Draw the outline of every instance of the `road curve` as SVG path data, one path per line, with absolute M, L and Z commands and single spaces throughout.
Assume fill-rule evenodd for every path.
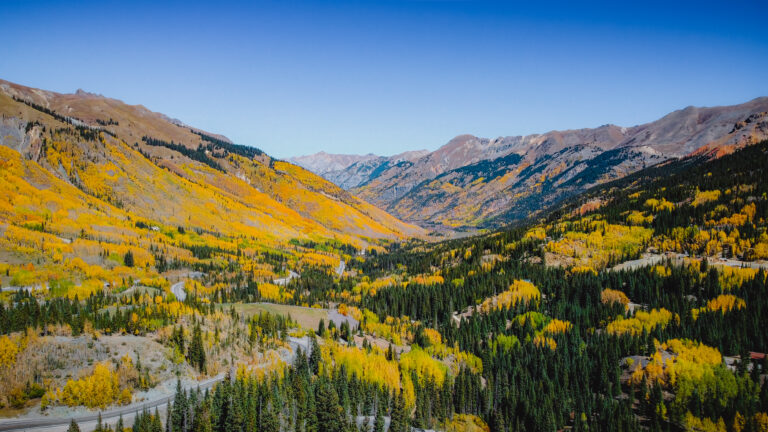
M 181 281 L 176 283 L 171 286 L 171 290 L 174 295 L 176 299 L 183 302 L 184 301 L 186 297 L 186 293 L 184 287 L 185 281 Z
M 277 285 L 284 286 L 288 284 L 292 279 L 300 277 L 300 275 L 294 271 L 290 270 L 288 276 L 287 276 L 283 278 L 275 279 L 274 282 Z
M 60 426 L 66 426 L 70 424 L 71 420 L 75 420 L 79 424 L 85 422 L 96 421 L 98 417 L 98 413 L 91 413 L 68 418 L 61 417 L 41 418 L 35 418 L 12 420 L 0 420 L 0 431 L 15 431 L 36 428 L 46 428 Z M 120 407 L 101 412 L 102 420 L 106 420 L 143 411 L 145 409 L 149 411 L 157 407 L 164 405 L 173 400 L 175 395 L 170 395 L 150 401 L 134 404 L 124 407 Z M 210 388 L 217 383 L 223 380 L 227 375 L 221 374 L 214 377 L 187 387 L 187 390 L 198 388 L 202 390 Z
M 99 412 L 70 417 L 48 417 L 17 419 L 0 419 L 0 432 L 11 431 L 20 431 L 32 429 L 60 428 L 64 431 L 73 419 L 81 426 L 86 422 L 95 422 L 98 418 Z M 115 419 L 121 415 L 128 416 L 145 410 L 150 411 L 157 407 L 162 407 L 174 399 L 174 394 L 148 401 L 138 403 L 101 412 L 102 420 Z M 300 347 L 305 352 L 310 352 L 310 345 L 307 336 L 303 338 L 290 338 L 289 342 L 292 349 L 287 356 L 282 359 L 288 363 L 293 363 L 293 355 Z M 208 389 L 226 378 L 227 374 L 223 373 L 209 379 L 195 383 L 184 388 L 190 390 L 198 388 L 202 390 Z M 263 367 L 263 364 L 256 367 Z

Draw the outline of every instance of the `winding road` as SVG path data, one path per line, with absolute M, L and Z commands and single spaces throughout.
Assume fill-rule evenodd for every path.
M 0 432 L 9 431 L 20 431 L 43 430 L 51 432 L 58 431 L 66 431 L 71 421 L 75 420 L 82 430 L 94 430 L 99 413 L 95 412 L 71 417 L 47 417 L 12 419 L 0 419 Z M 112 409 L 101 412 L 102 421 L 106 423 L 115 423 L 118 417 L 123 416 L 126 427 L 130 427 L 136 414 L 145 411 L 152 411 L 157 408 L 164 412 L 166 405 L 173 400 L 175 394 L 171 394 L 159 398 Z M 290 337 L 289 342 L 292 349 L 288 354 L 282 357 L 285 362 L 292 363 L 296 352 L 299 347 L 307 353 L 311 346 L 307 337 L 301 338 Z M 222 373 L 214 377 L 185 387 L 187 391 L 198 388 L 202 390 L 209 389 L 226 378 L 226 374 Z
M 171 286 L 171 290 L 174 295 L 176 299 L 183 302 L 184 301 L 186 297 L 186 293 L 184 289 L 184 287 L 185 282 L 181 281 L 176 283 Z
M 274 282 L 277 285 L 284 286 L 288 284 L 292 279 L 300 277 L 300 275 L 294 271 L 290 270 L 288 276 L 287 276 L 283 278 L 275 279 Z
M 39 430 L 65 430 L 69 425 L 71 420 L 74 419 L 82 429 L 91 430 L 84 425 L 92 422 L 94 425 L 98 418 L 98 413 L 88 413 L 90 414 L 79 415 L 72 418 L 54 417 L 49 417 L 31 418 L 7 420 L 6 419 L 0 420 L 0 431 Z M 144 411 L 145 409 L 149 411 L 163 407 L 173 400 L 175 395 L 169 395 L 160 398 L 113 409 L 101 412 L 102 420 L 106 421 L 114 419 L 115 420 L 122 415 L 127 423 L 131 423 L 135 414 Z M 226 377 L 225 373 L 187 387 L 187 391 L 198 387 L 202 390 L 209 389 Z

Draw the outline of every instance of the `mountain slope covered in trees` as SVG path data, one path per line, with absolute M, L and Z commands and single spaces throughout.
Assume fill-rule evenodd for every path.
M 251 209 L 254 220 L 239 222 L 259 228 L 275 226 L 274 232 L 284 238 L 305 236 L 313 232 L 328 237 L 336 235 L 363 238 L 395 238 L 417 234 L 421 230 L 405 224 L 301 168 L 271 158 L 256 148 L 232 144 L 226 138 L 195 129 L 139 106 L 129 106 L 119 101 L 83 92 L 70 95 L 58 94 L 2 82 L 2 144 L 18 152 L 25 159 L 38 164 L 54 176 L 81 189 L 86 193 L 147 217 L 155 217 L 160 221 L 185 225 L 188 215 L 179 203 L 207 194 L 184 185 L 184 181 L 213 191 L 224 199 L 240 201 L 226 207 L 232 208 L 240 204 Z M 211 202 L 209 211 L 194 212 L 199 219 L 193 224 L 203 224 L 203 220 L 214 220 L 213 208 L 222 205 Z
M 356 320 L 360 327 L 322 323 L 309 330 L 308 351 L 299 350 L 291 366 L 272 365 L 269 373 L 242 365 L 237 375 L 207 394 L 179 390 L 169 415 L 142 413 L 136 430 L 153 431 L 165 421 L 180 431 L 257 429 L 262 430 L 330 431 L 373 430 L 406 431 L 411 427 L 442 430 L 543 431 L 554 430 L 633 431 L 637 430 L 762 431 L 768 427 L 768 385 L 765 380 L 768 340 L 762 326 L 767 314 L 768 202 L 765 178 L 768 161 L 768 141 L 715 160 L 696 157 L 675 160 L 592 190 L 524 226 L 475 237 L 435 243 L 417 242 L 391 247 L 389 251 L 351 260 L 349 273 L 339 280 L 316 273 L 312 280 L 295 280 L 289 286 L 306 288 L 319 303 L 338 302 L 338 313 Z M 262 314 L 245 320 L 260 350 L 274 343 L 297 324 Z M 214 296 L 215 301 L 248 301 L 249 291 L 231 287 Z M 184 343 L 184 335 L 170 337 L 169 344 Z M 232 310 L 229 315 L 239 321 L 244 319 Z
M 592 186 L 610 181 L 671 158 L 676 158 L 698 153 L 719 156 L 768 137 L 768 98 L 759 98 L 740 105 L 708 108 L 689 107 L 672 113 L 654 122 L 632 127 L 607 125 L 592 129 L 558 131 L 526 136 L 514 136 L 489 139 L 466 135 L 458 136 L 439 149 L 418 158 L 405 159 L 398 156 L 354 162 L 341 171 L 319 168 L 317 172 L 404 220 L 437 230 L 448 230 L 497 227 L 509 222 L 524 219 L 565 198 L 576 195 Z
M 77 423 L 79 416 L 121 406 L 132 409 L 175 394 L 171 406 L 97 424 L 98 431 L 132 425 L 134 431 L 411 431 L 415 428 L 448 431 L 668 431 L 768 431 L 767 336 L 768 200 L 768 140 L 712 158 L 711 149 L 672 159 L 587 189 L 518 224 L 478 236 L 434 242 L 404 236 L 409 228 L 305 170 L 203 132 L 166 122 L 185 136 L 135 134 L 137 142 L 125 142 L 116 126 L 135 121 L 109 116 L 93 120 L 76 117 L 63 105 L 51 108 L 31 90 L 26 100 L 17 94 L 2 95 L 4 146 L 0 146 L 0 285 L 0 406 L 30 422 L 54 419 Z M 482 169 L 502 172 L 522 156 L 508 155 Z M 205 380 L 216 381 L 208 391 L 195 390 Z M 455 168 L 474 176 L 471 166 Z
M 180 124 L 148 110 L 90 94 L 61 95 L 2 82 L 0 89 L 0 150 L 2 202 L 0 213 L 3 261 L 15 264 L 33 262 L 38 268 L 28 278 L 15 280 L 14 285 L 45 285 L 54 274 L 72 274 L 69 278 L 77 287 L 89 281 L 91 288 L 131 276 L 137 280 L 154 267 L 217 266 L 216 256 L 262 257 L 291 250 L 290 261 L 297 262 L 303 258 L 301 243 L 328 243 L 329 261 L 340 260 L 338 253 L 344 247 L 360 249 L 421 233 L 420 229 L 406 224 L 298 166 L 273 159 L 254 148 L 232 144 L 224 139 Z M 259 277 L 265 280 L 287 271 L 286 265 L 261 261 Z M 105 271 L 88 271 L 86 266 L 95 266 Z M 130 251 L 131 265 L 124 258 Z

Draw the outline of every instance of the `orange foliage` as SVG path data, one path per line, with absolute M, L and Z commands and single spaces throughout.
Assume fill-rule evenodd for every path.
M 605 288 L 601 293 L 601 302 L 607 305 L 611 305 L 615 303 L 620 303 L 627 309 L 630 302 L 629 298 L 622 291 Z

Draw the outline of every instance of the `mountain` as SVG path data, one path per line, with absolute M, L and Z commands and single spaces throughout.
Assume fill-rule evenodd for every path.
M 80 237 L 116 242 L 140 245 L 145 235 L 135 224 L 176 228 L 233 240 L 234 246 L 247 244 L 275 248 L 290 242 L 325 241 L 346 243 L 357 247 L 424 234 L 422 229 L 405 223 L 299 166 L 272 158 L 256 148 L 234 144 L 227 138 L 192 127 L 139 105 L 128 105 L 120 101 L 81 91 L 71 94 L 61 94 L 0 81 L 0 142 L 3 203 L 0 207 L 0 230 L 36 230 L 50 237 L 51 244 Z M 233 251 L 232 246 L 221 244 L 219 248 Z M 34 234 L 18 231 L 20 237 Z
M 310 155 L 289 158 L 288 161 L 318 174 L 322 175 L 329 172 L 343 170 L 353 164 L 362 161 L 366 161 L 377 158 L 375 154 L 359 155 L 335 154 L 330 154 L 323 151 Z
M 426 150 L 417 150 L 402 153 L 387 157 L 370 154 L 366 155 L 355 155 L 329 154 L 322 152 L 311 155 L 288 158 L 289 161 L 320 175 L 333 183 L 345 189 L 350 189 L 361 185 L 374 178 L 381 172 L 396 166 L 403 167 L 430 153 Z
M 353 163 L 340 172 L 324 173 L 324 177 L 402 219 L 435 230 L 467 230 L 496 226 L 526 217 L 567 197 L 572 196 L 592 186 L 622 177 L 645 167 L 670 159 L 698 153 L 716 157 L 768 137 L 768 98 L 762 97 L 740 105 L 708 108 L 689 107 L 673 112 L 654 122 L 632 127 L 605 125 L 597 128 L 559 131 L 523 136 L 514 136 L 491 139 L 465 135 L 458 136 L 435 151 L 410 160 L 380 161 L 374 159 Z

